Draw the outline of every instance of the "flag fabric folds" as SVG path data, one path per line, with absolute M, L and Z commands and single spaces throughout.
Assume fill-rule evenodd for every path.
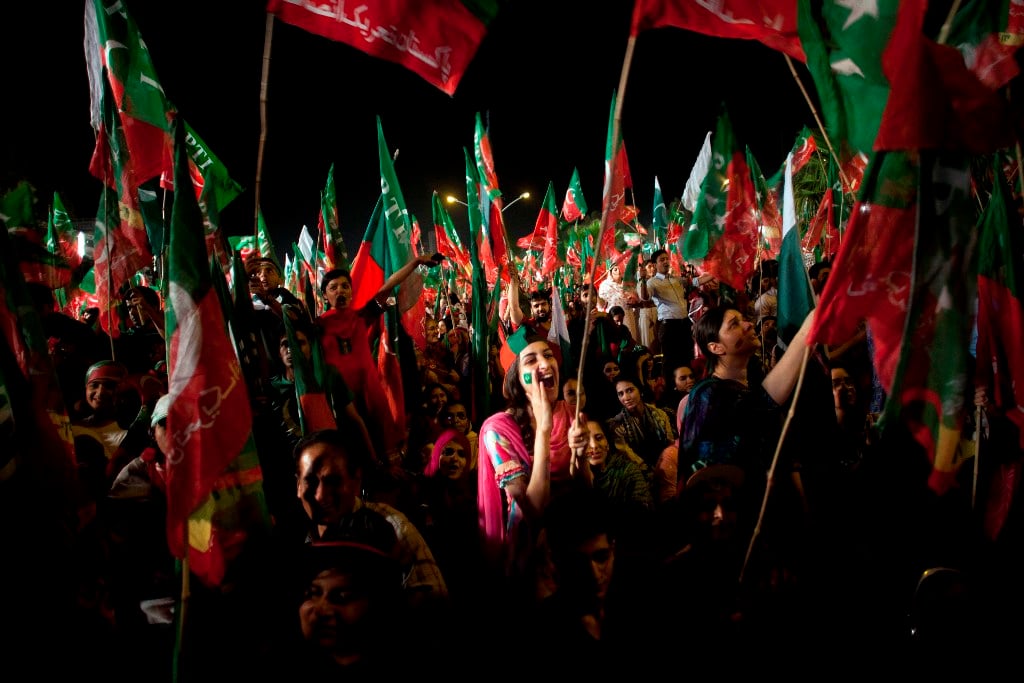
M 202 215 L 192 190 L 174 192 L 168 259 L 168 297 L 165 311 L 168 346 L 168 392 L 171 397 L 167 425 L 172 445 L 167 457 L 168 545 L 177 558 L 190 557 L 193 571 L 207 584 L 216 585 L 223 579 L 226 547 L 240 541 L 247 531 L 230 517 L 235 513 L 221 501 L 262 494 L 260 469 L 253 450 L 248 461 L 238 460 L 251 439 L 252 413 L 239 361 L 227 333 L 223 313 L 211 279 L 210 261 L 205 245 Z M 189 168 L 184 143 L 184 128 L 178 125 L 176 139 L 176 187 L 189 188 Z
M 977 345 L 977 384 L 984 387 L 992 403 L 1017 425 L 1020 436 L 1020 447 L 1024 450 L 1024 347 L 1019 336 L 1024 327 L 1024 274 L 1020 267 L 1021 240 L 1012 230 L 1005 181 L 997 160 L 993 175 L 994 184 L 992 194 L 981 220 L 978 273 Z
M 793 189 L 792 154 L 787 156 L 783 200 L 782 240 L 779 259 L 779 270 L 777 328 L 780 347 L 785 348 L 793 337 L 814 305 L 813 296 L 806 267 L 803 259 L 800 238 L 800 232 L 797 222 Z
M 584 198 L 577 168 L 574 168 L 572 176 L 564 198 L 561 213 L 562 218 L 568 222 L 572 222 L 582 219 L 588 213 L 588 208 Z
M 430 0 L 424 3 L 410 0 L 377 0 L 372 3 L 346 5 L 344 0 L 327 0 L 323 2 L 311 3 L 300 0 L 269 0 L 266 10 L 281 20 L 311 33 L 347 44 L 372 56 L 402 65 L 449 95 L 453 95 L 497 12 L 498 4 L 495 0 Z
M 707 35 L 726 38 L 756 40 L 776 50 L 783 52 L 800 61 L 805 60 L 797 32 L 797 16 L 795 0 L 719 0 L 715 2 L 692 2 L 685 0 L 636 0 L 633 14 L 631 35 L 636 36 L 640 31 L 664 27 L 676 27 Z
M 684 238 L 683 258 L 688 262 L 701 263 L 702 269 L 734 289 L 742 292 L 747 278 L 754 270 L 758 245 L 758 234 L 756 196 L 744 149 L 736 140 L 728 114 L 724 109 L 719 115 L 715 134 L 712 140 L 712 158 L 717 160 L 705 176 L 691 226 Z

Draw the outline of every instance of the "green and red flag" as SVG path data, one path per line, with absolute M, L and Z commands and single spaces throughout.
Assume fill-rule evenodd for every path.
M 381 195 L 359 249 L 352 263 L 353 308 L 360 309 L 377 295 L 387 278 L 412 259 L 411 222 L 382 129 L 381 120 L 377 117 L 378 146 L 381 178 Z
M 432 212 L 436 244 L 438 252 L 445 256 L 459 271 L 459 275 L 467 279 L 471 278 L 471 268 L 467 251 L 462 245 L 450 215 L 444 207 L 436 190 L 432 196 Z
M 781 248 L 782 236 L 782 216 L 779 210 L 776 192 L 769 186 L 751 149 L 747 145 L 746 150 L 747 163 L 750 169 L 756 196 L 760 228 L 760 260 L 777 259 Z
M 21 473 L 19 469 L 26 465 L 25 472 L 34 472 L 34 481 L 43 476 L 53 498 L 51 504 L 69 506 L 68 511 L 72 515 L 88 502 L 78 484 L 72 429 L 41 321 L 19 270 L 17 251 L 11 241 L 6 226 L 0 222 L 0 432 L 3 436 L 3 446 L 0 450 L 0 480 L 11 485 Z
M 96 145 L 90 165 L 90 172 L 107 185 L 118 188 L 123 200 L 134 207 L 137 188 L 145 181 L 158 176 L 171 177 L 173 168 L 172 159 L 171 123 L 177 112 L 164 93 L 145 43 L 124 4 L 118 0 L 88 0 L 85 4 L 85 54 L 91 94 L 91 122 L 97 136 Z
M 480 247 L 487 243 L 482 237 L 481 197 L 485 192 L 477 172 L 477 168 L 468 150 L 464 148 L 466 168 L 466 186 L 469 224 L 470 228 L 470 259 L 472 266 L 472 294 L 470 302 L 470 322 L 473 332 L 471 342 L 473 364 L 472 371 L 472 398 L 473 422 L 477 424 L 487 417 L 490 405 L 490 387 L 488 361 L 489 357 L 489 337 L 488 296 L 491 291 L 486 280 L 485 269 L 480 260 Z
M 482 252 L 485 258 L 483 263 L 487 263 L 486 256 L 490 256 L 492 263 L 487 273 L 487 283 L 492 286 L 496 281 L 498 267 L 508 262 L 508 239 L 503 215 L 504 202 L 498 184 L 489 136 L 483 125 L 479 111 L 475 118 L 474 151 L 478 174 L 483 190 L 479 194 L 481 207 L 482 235 L 490 250 Z
M 34 214 L 34 206 L 36 202 L 35 189 L 28 181 L 21 180 L 15 187 L 4 193 L 0 200 L 0 218 L 5 222 L 9 229 L 20 227 L 34 227 L 35 223 Z
M 952 28 L 946 44 L 956 46 L 961 52 L 968 67 L 978 80 L 991 90 L 997 90 L 1008 83 L 1021 72 L 1016 60 L 1016 52 L 1024 42 L 1024 5 L 1014 0 L 963 0 L 952 23 Z
M 1024 346 L 1020 343 L 1024 336 L 1024 276 L 1020 264 L 1022 249 L 1020 235 L 1011 229 L 1010 216 L 1016 214 L 1016 208 L 1010 211 L 1004 176 L 996 162 L 994 170 L 992 194 L 981 220 L 978 275 L 977 350 L 976 380 L 986 391 L 993 404 L 1017 425 L 1020 437 L 1020 448 L 1024 449 Z
M 654 177 L 654 194 L 652 211 L 651 226 L 652 240 L 659 247 L 666 244 L 669 223 L 668 210 L 664 200 L 658 177 Z
M 787 347 L 808 314 L 814 307 L 814 299 L 806 266 L 803 257 L 793 189 L 792 154 L 787 156 L 783 197 L 782 241 L 779 256 L 779 274 L 777 324 L 779 345 L 783 348 Z
M 379 293 L 387 279 L 415 257 L 411 241 L 412 229 L 411 221 L 383 133 L 380 117 L 377 117 L 378 146 L 381 181 L 381 195 L 359 250 L 352 264 L 353 307 L 359 310 Z M 405 403 L 401 378 L 401 360 L 398 356 L 397 330 L 398 320 L 394 309 L 390 306 L 384 317 L 384 325 L 377 354 L 378 366 L 385 383 L 385 391 L 393 419 L 397 425 L 405 425 Z M 397 289 L 398 300 L 409 302 L 408 292 L 414 288 L 422 286 L 422 279 L 413 275 Z
M 137 200 L 134 206 L 121 202 L 121 194 L 108 187 L 103 187 L 95 225 L 93 260 L 96 277 L 96 296 L 100 303 L 100 325 L 112 338 L 120 335 L 120 317 L 117 311 L 116 293 L 123 284 L 130 282 L 137 272 L 153 262 L 147 234 Z
M 596 246 L 597 255 L 611 257 L 619 253 L 616 247 L 616 235 L 619 223 L 628 223 L 629 213 L 625 202 L 627 189 L 631 189 L 632 185 L 623 137 L 615 125 L 615 117 L 617 94 L 613 91 L 609 113 L 609 123 L 606 141 L 604 175 L 602 199 L 602 224 L 606 226 L 600 244 Z
M 826 128 L 842 160 L 858 152 L 871 154 L 891 86 L 882 69 L 882 55 L 894 27 L 899 4 L 898 0 L 875 0 L 871 2 L 816 2 L 812 0 L 799 0 L 798 30 L 808 68 L 814 81 Z M 848 143 L 849 149 L 844 151 L 841 143 Z
M 315 371 L 314 354 L 320 352 L 315 339 L 308 339 L 311 356 L 307 358 L 296 336 L 295 324 L 292 318 L 300 319 L 303 314 L 290 304 L 285 304 L 282 309 L 286 313 L 282 317 L 290 349 L 295 391 L 301 430 L 304 435 L 322 429 L 334 429 L 338 427 L 328 399 L 325 384 Z
M 691 225 L 684 239 L 683 257 L 686 262 L 694 264 L 701 263 L 702 269 L 734 289 L 742 291 L 748 278 L 755 268 L 759 236 L 755 191 L 744 148 L 736 140 L 728 113 L 723 109 L 719 116 L 715 134 L 712 140 L 712 164 L 704 178 Z
M 561 213 L 562 218 L 568 222 L 573 222 L 581 219 L 587 214 L 588 210 L 586 202 L 583 195 L 581 184 L 577 168 L 574 168 L 572 176 L 564 198 Z
M 175 191 L 172 208 L 168 260 L 168 296 L 165 310 L 168 347 L 168 391 L 171 401 L 166 425 L 172 442 L 167 458 L 167 528 L 169 548 L 178 559 L 189 558 L 192 570 L 206 585 L 217 586 L 223 578 L 230 548 L 239 546 L 253 529 L 249 524 L 265 520 L 266 508 L 262 496 L 262 476 L 253 446 L 250 402 L 238 358 L 229 338 L 224 317 L 211 277 L 211 261 L 206 249 L 202 214 L 193 191 Z M 189 188 L 190 179 L 184 127 L 178 125 L 175 138 L 176 162 L 175 184 L 179 188 Z M 261 510 L 260 520 L 242 519 L 242 510 Z
M 336 0 L 324 3 L 310 3 L 297 0 L 268 0 L 267 11 L 283 21 L 316 35 L 347 44 L 372 56 L 398 64 L 410 70 L 449 95 L 453 95 L 498 10 L 498 0 L 430 0 L 426 2 L 409 0 L 382 0 L 351 7 L 347 13 L 344 1 Z
M 82 255 L 78 253 L 77 236 L 77 231 L 74 226 L 59 194 L 55 191 L 51 210 L 49 214 L 46 247 L 51 253 L 60 255 L 72 269 L 77 268 L 82 261 Z
M 543 278 L 547 278 L 554 273 L 560 264 L 557 253 L 558 233 L 558 221 L 557 208 L 553 183 L 549 181 L 548 187 L 543 200 L 541 209 L 535 225 L 534 234 L 543 241 L 541 274 Z
M 321 207 L 318 222 L 318 231 L 324 242 L 325 266 L 328 270 L 335 268 L 349 269 L 349 261 L 339 222 L 334 173 L 334 164 L 332 163 L 329 169 L 324 189 L 321 193 Z
M 262 210 L 258 210 L 257 216 L 256 249 L 260 257 L 271 259 L 278 268 L 281 269 L 281 265 L 276 255 L 276 250 L 270 237 L 268 229 L 263 215 Z
M 663 27 L 674 27 L 716 37 L 735 39 L 757 40 L 763 44 L 801 61 L 805 60 L 797 30 L 797 18 L 794 0 L 718 0 L 714 2 L 690 2 L 675 0 L 636 0 L 632 22 L 631 36 L 637 36 L 641 31 Z

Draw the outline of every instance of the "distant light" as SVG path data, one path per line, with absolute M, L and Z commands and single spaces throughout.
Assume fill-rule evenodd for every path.
M 86 242 L 86 237 L 84 231 L 79 231 L 77 235 L 77 252 L 78 256 L 84 258 L 85 254 Z

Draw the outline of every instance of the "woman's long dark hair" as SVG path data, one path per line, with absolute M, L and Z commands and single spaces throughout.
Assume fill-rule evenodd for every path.
M 528 408 L 529 400 L 518 376 L 519 360 L 518 355 L 506 371 L 503 386 L 503 393 L 506 398 L 506 406 L 519 428 L 527 451 L 532 454 L 535 435 Z

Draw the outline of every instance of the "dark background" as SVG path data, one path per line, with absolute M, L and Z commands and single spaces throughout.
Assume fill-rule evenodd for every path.
M 515 0 L 501 9 L 453 98 L 402 67 L 274 20 L 272 29 L 267 101 L 267 129 L 260 194 L 263 212 L 281 257 L 305 224 L 315 231 L 321 193 L 331 162 L 335 163 L 341 222 L 350 256 L 354 256 L 380 189 L 375 116 L 380 115 L 388 147 L 399 150 L 396 172 L 409 209 L 431 235 L 431 193 L 465 195 L 463 146 L 472 150 L 475 114 L 480 111 L 488 122 L 500 186 L 508 200 L 527 190 L 533 195 L 505 212 L 512 237 L 532 231 L 548 181 L 553 181 L 559 209 L 574 167 L 578 168 L 589 208 L 600 209 L 610 98 L 619 81 L 627 46 L 632 2 Z M 803 124 L 813 125 L 813 116 L 782 55 L 755 42 L 713 38 L 677 29 L 659 29 L 639 35 L 623 99 L 622 127 L 642 223 L 649 223 L 655 175 L 667 200 L 680 196 L 707 131 L 713 130 L 722 102 L 727 106 L 739 141 L 750 145 L 766 176 L 778 170 Z M 221 223 L 229 235 L 251 233 L 255 221 L 254 189 L 261 125 L 260 94 L 267 20 L 264 2 L 215 0 L 124 1 L 148 47 L 167 96 L 247 191 L 225 209 Z M 83 44 L 84 2 L 6 4 L 0 24 L 6 75 L 0 192 L 27 178 L 36 188 L 42 217 L 57 190 L 75 220 L 92 220 L 98 206 L 100 185 L 87 171 L 93 145 Z M 465 209 L 451 204 L 450 211 L 461 233 L 467 232 Z M 803 64 L 796 68 L 813 97 L 813 85 Z

